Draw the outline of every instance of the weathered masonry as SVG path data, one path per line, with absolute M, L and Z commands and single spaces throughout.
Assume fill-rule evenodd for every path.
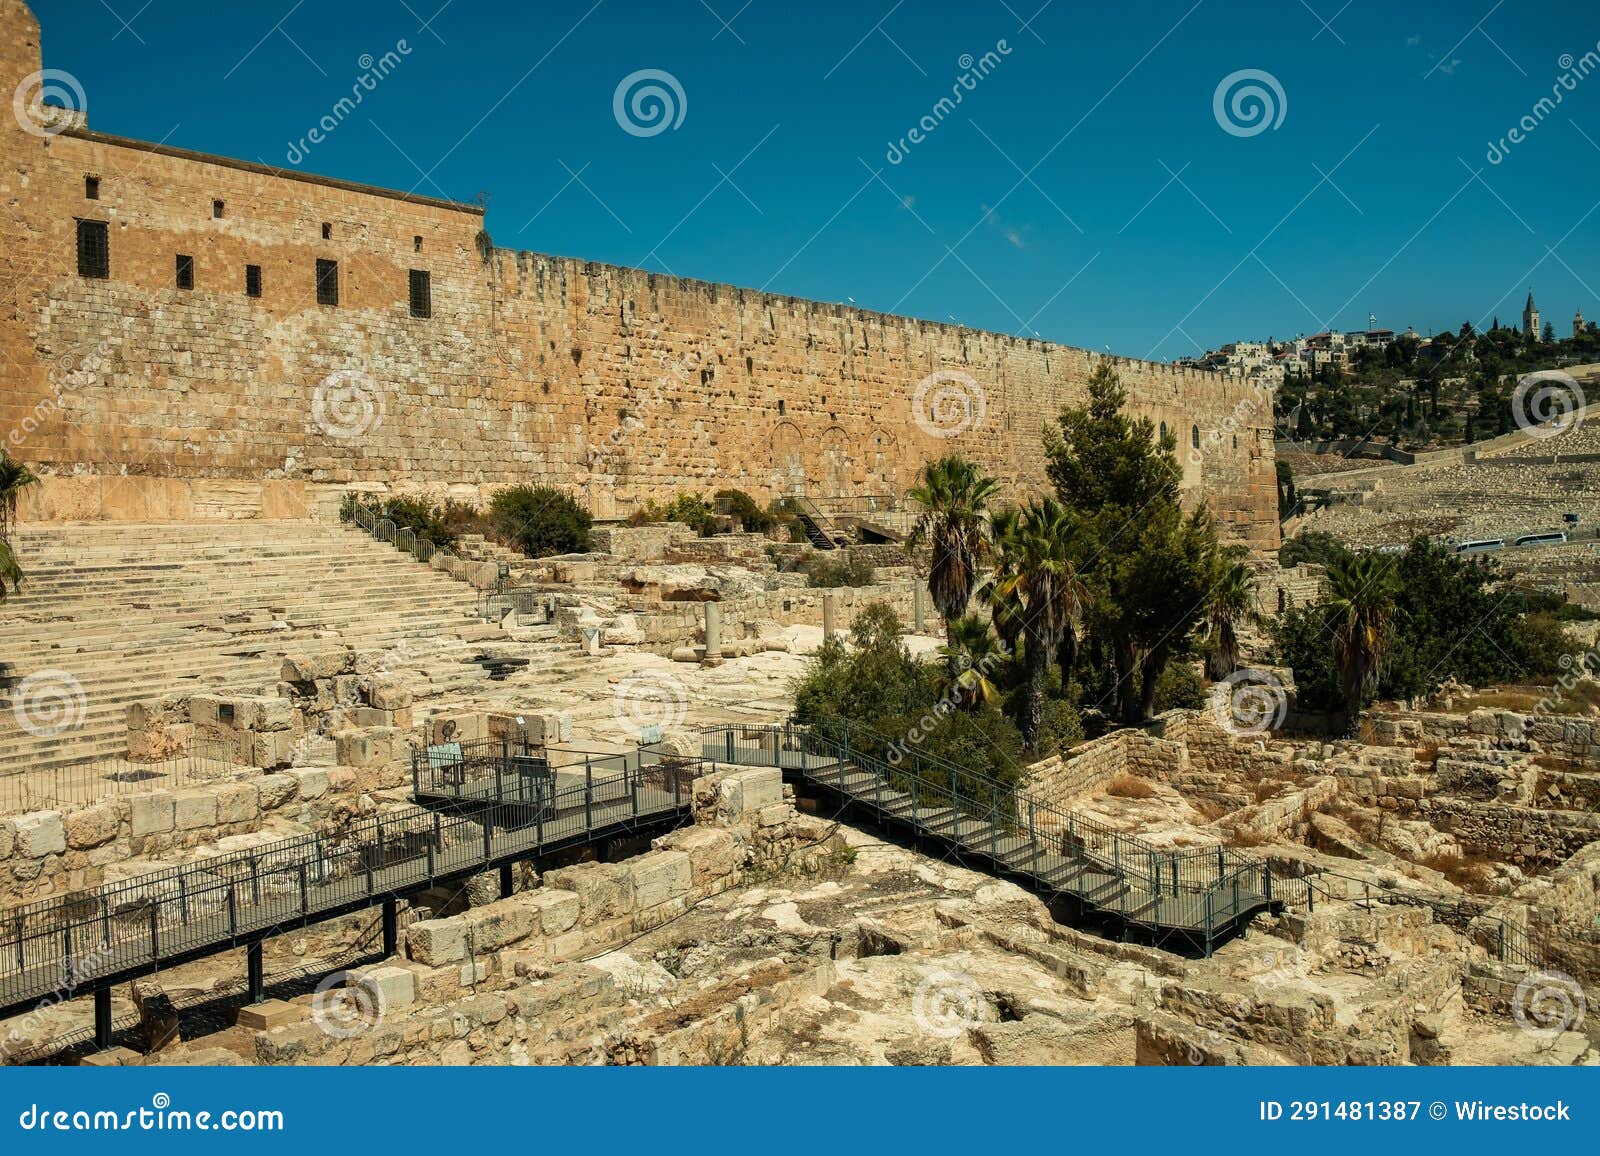
M 954 449 L 977 458 L 1019 493 L 1043 482 L 1040 428 L 1064 402 L 1078 399 L 1098 355 L 1071 347 L 583 261 L 492 248 L 478 207 L 292 173 L 93 132 L 82 115 L 35 107 L 33 116 L 0 118 L 0 437 L 45 480 L 25 497 L 27 519 L 189 520 L 325 514 L 352 484 L 479 500 L 497 485 L 528 480 L 569 487 L 606 518 L 688 487 L 740 486 L 760 498 L 799 491 L 827 497 L 904 491 L 927 458 Z M 1159 364 L 1115 358 L 1133 409 L 1176 432 L 1187 500 L 1210 502 L 1227 536 L 1270 547 L 1278 541 L 1270 398 L 1245 382 Z M 22 0 L 0 0 L 0 90 L 24 94 L 42 66 L 38 23 Z

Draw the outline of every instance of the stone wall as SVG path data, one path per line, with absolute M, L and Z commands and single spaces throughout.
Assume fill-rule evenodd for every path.
M 353 811 L 359 789 L 355 772 L 345 768 L 298 768 L 265 775 L 241 773 L 194 785 L 134 793 L 90 805 L 35 812 L 0 818 L 0 900 L 11 903 L 40 899 L 100 885 L 129 873 L 116 874 L 129 859 L 158 856 L 207 845 L 228 837 L 253 835 L 274 821 L 321 828 L 337 813 Z
M 479 501 L 497 485 L 537 481 L 573 489 L 600 518 L 617 517 L 686 488 L 742 487 L 761 500 L 800 491 L 823 496 L 903 493 L 925 460 L 952 450 L 974 457 L 1019 494 L 1043 483 L 1040 426 L 1083 392 L 1099 354 L 1039 341 L 567 258 L 480 247 L 481 209 L 303 176 L 73 128 L 46 139 L 0 123 L 0 271 L 18 303 L 0 322 L 0 428 L 45 481 L 25 495 L 25 518 L 152 520 L 328 514 L 344 486 L 387 487 Z M 1186 500 L 1213 505 L 1225 535 L 1271 548 L 1278 542 L 1271 408 L 1247 382 L 1181 367 L 1115 358 L 1132 410 L 1177 432 Z M 0 81 L 6 92 L 41 65 L 36 22 L 21 0 L 0 0 L 5 32 Z M 930 434 L 928 377 L 943 372 L 973 400 L 971 427 L 950 438 Z M 110 223 L 110 279 L 77 275 L 74 220 L 80 217 Z M 406 279 L 413 268 L 432 274 L 432 317 L 409 316 Z M 339 261 L 339 305 L 315 303 L 315 261 Z M 195 288 L 174 287 L 175 255 L 195 258 Z M 245 265 L 262 267 L 263 296 L 244 295 Z M 346 374 L 342 396 L 326 392 L 332 374 Z M 85 198 L 85 176 L 99 177 L 99 199 Z
M 617 863 L 588 862 L 546 870 L 535 887 L 444 917 L 416 921 L 406 931 L 403 958 L 348 978 L 369 993 L 368 1006 L 378 1009 L 378 1024 L 354 1041 L 331 1036 L 299 1005 L 280 1005 L 285 1020 L 255 1034 L 256 1059 L 261 1063 L 705 1063 L 717 1053 L 718 1022 L 686 1034 L 652 1033 L 641 1049 L 610 1036 L 629 1000 L 627 984 L 596 968 L 563 966 L 596 956 L 680 915 L 696 902 L 737 885 L 752 869 L 805 871 L 834 852 L 830 823 L 795 812 L 776 768 L 723 769 L 695 780 L 695 824 L 658 837 L 649 852 Z M 739 1002 L 753 1018 L 744 1029 L 755 1032 L 786 996 L 826 990 L 832 968 L 795 974 L 773 965 Z

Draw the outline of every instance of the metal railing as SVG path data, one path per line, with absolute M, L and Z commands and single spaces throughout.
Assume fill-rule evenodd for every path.
M 402 552 L 411 554 L 420 562 L 428 563 L 436 556 L 455 557 L 448 549 L 438 546 L 429 539 L 419 536 L 409 527 L 399 527 L 377 507 L 369 507 L 358 500 L 352 503 L 351 522 L 377 540 L 390 543 Z
M 515 612 L 522 618 L 540 618 L 547 623 L 553 620 L 554 600 L 556 596 L 552 592 L 525 588 L 484 590 L 479 596 L 479 616 L 488 621 L 498 621 L 508 613 Z
M 997 873 L 1030 878 L 1039 891 L 1074 895 L 1086 907 L 1148 929 L 1160 939 L 1177 934 L 1191 939 L 1209 954 L 1216 941 L 1238 929 L 1247 915 L 1284 905 L 1275 895 L 1271 866 L 1244 858 L 1223 847 L 1180 852 L 1161 849 L 1076 813 L 1057 808 L 1016 791 L 1013 786 L 914 750 L 895 760 L 887 756 L 884 737 L 845 719 L 827 719 L 808 726 L 712 727 L 702 732 L 702 757 L 708 761 L 777 767 L 831 789 L 887 819 L 909 824 L 918 834 L 952 842 L 988 860 Z
M 678 821 L 687 816 L 696 766 L 643 751 L 594 758 L 583 781 L 556 785 L 542 806 L 530 806 L 513 792 L 477 798 L 471 812 L 449 813 L 414 807 L 317 834 L 296 837 L 0 912 L 0 1011 L 88 986 L 99 986 L 275 933 L 280 927 L 300 925 L 434 885 L 437 880 L 474 873 L 552 848 L 578 845 L 599 833 L 636 829 L 640 822 Z
M 55 767 L 0 773 L 0 813 L 54 809 L 66 806 L 87 806 L 122 795 L 198 784 L 250 769 L 243 753 L 221 740 L 192 739 L 188 751 L 159 760 L 135 760 L 123 755 L 90 758 Z

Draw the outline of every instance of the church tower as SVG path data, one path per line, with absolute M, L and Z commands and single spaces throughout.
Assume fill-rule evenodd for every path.
M 1572 333 L 1575 338 L 1583 335 L 1585 328 L 1585 321 L 1580 307 L 1575 313 Z
M 1530 288 L 1523 314 L 1523 332 L 1526 337 L 1532 340 L 1539 340 L 1541 332 L 1541 322 L 1540 313 L 1535 303 L 1533 293 Z

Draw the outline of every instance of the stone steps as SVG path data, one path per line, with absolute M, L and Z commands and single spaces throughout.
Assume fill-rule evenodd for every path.
M 436 668 L 442 683 L 472 683 L 483 675 L 461 661 L 471 650 L 459 641 L 442 655 L 429 649 L 433 639 L 450 638 L 476 621 L 477 590 L 353 529 L 308 523 L 253 523 L 248 526 L 19 526 L 14 540 L 28 578 L 20 595 L 8 601 L 0 625 L 0 650 L 14 680 L 44 670 L 65 670 L 83 687 L 84 724 L 61 735 L 31 734 L 20 725 L 10 692 L 0 692 L 0 767 L 39 769 L 123 753 L 126 741 L 126 711 L 130 704 L 171 692 L 271 690 L 286 651 L 346 646 L 367 651 L 399 651 L 397 663 L 415 669 Z

